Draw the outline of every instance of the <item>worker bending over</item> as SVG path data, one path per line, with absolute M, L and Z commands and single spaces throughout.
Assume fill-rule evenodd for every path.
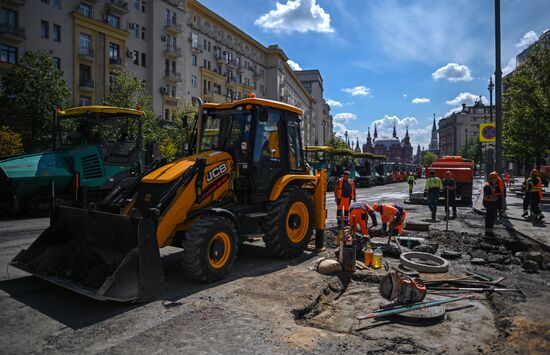
M 373 209 L 381 214 L 382 226 L 382 230 L 386 233 L 393 234 L 402 235 L 403 231 L 403 228 L 406 216 L 406 210 L 400 206 L 395 204 L 385 204 L 373 203 Z
M 431 170 L 430 175 L 426 182 L 424 194 L 425 198 L 427 195 L 427 203 L 429 208 L 431 212 L 431 219 L 434 223 L 436 220 L 437 205 L 438 201 L 440 192 L 443 187 L 441 179 L 435 175 L 435 171 Z
M 446 218 L 450 217 L 450 209 L 452 206 L 453 214 L 452 219 L 457 218 L 456 197 L 456 181 L 453 177 L 452 173 L 450 171 L 446 171 L 445 175 L 445 179 L 443 179 L 442 184 L 445 191 L 446 204 L 445 205 Z
M 494 237 L 493 229 L 497 214 L 498 202 L 501 195 L 500 187 L 498 181 L 498 175 L 496 171 L 489 173 L 489 177 L 484 187 L 483 192 L 483 204 L 486 210 L 485 217 L 485 236 L 490 237 Z
M 540 200 L 542 199 L 542 183 L 539 175 L 539 171 L 536 169 L 531 170 L 531 176 L 529 180 L 527 185 L 529 196 L 531 215 L 536 221 L 541 222 L 544 217 L 539 207 Z
M 361 235 L 368 235 L 368 226 L 367 228 L 368 220 L 368 216 L 370 215 L 372 222 L 372 226 L 377 226 L 378 224 L 376 217 L 375 211 L 368 204 L 360 202 L 356 202 L 350 205 L 350 213 L 349 217 L 351 222 L 351 231 L 353 236 L 356 231 L 357 224 L 359 224 L 361 231 Z
M 344 210 L 344 217 L 345 225 L 347 225 L 349 220 L 349 211 L 351 200 L 356 201 L 356 192 L 354 182 L 350 177 L 350 173 L 346 170 L 343 174 L 343 177 L 339 179 L 334 191 L 337 207 L 336 213 L 338 226 L 340 227 L 342 223 L 342 210 Z
M 414 175 L 410 175 L 407 177 L 407 181 L 409 189 L 409 197 L 411 197 L 413 192 L 413 185 L 417 184 L 416 183 L 415 177 Z

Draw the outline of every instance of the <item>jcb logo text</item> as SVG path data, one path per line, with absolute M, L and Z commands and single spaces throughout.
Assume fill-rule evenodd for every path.
M 227 167 L 226 163 L 223 163 L 208 172 L 206 176 L 206 182 L 208 183 L 222 175 L 227 172 Z

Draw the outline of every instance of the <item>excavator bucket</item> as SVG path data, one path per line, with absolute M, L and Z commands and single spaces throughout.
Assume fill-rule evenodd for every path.
M 125 302 L 144 301 L 154 298 L 163 279 L 163 271 L 156 236 L 156 224 L 148 218 L 131 218 L 127 216 L 85 209 L 61 206 L 56 206 L 52 211 L 50 227 L 45 230 L 29 248 L 22 251 L 12 260 L 11 265 L 56 284 L 95 299 Z

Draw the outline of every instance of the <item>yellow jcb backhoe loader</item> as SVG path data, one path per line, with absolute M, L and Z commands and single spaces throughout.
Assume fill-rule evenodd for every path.
M 190 276 L 201 282 L 212 282 L 226 276 L 235 262 L 238 245 L 253 235 L 262 234 L 266 247 L 278 257 L 295 257 L 309 245 L 314 228 L 316 232 L 316 247 L 322 247 L 326 216 L 325 195 L 326 176 L 323 170 L 310 175 L 302 150 L 300 122 L 303 111 L 287 104 L 253 97 L 231 103 L 199 105 L 191 155 L 170 164 L 156 163 L 151 169 L 135 179 L 119 185 L 102 202 L 82 208 L 57 205 L 51 210 L 51 224 L 29 248 L 20 252 L 12 261 L 11 265 L 95 299 L 122 301 L 143 301 L 154 298 L 164 277 L 159 248 L 173 246 L 182 248 L 183 267 Z

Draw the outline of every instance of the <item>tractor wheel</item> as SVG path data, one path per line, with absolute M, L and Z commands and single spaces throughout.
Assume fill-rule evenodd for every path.
M 296 187 L 291 187 L 285 189 L 277 200 L 268 207 L 268 216 L 263 220 L 264 238 L 265 243 L 270 252 L 279 257 L 291 258 L 301 253 L 307 246 L 311 239 L 314 223 L 313 203 L 310 195 Z
M 193 224 L 191 228 L 186 234 L 182 241 L 183 253 L 183 266 L 187 273 L 194 279 L 201 282 L 209 283 L 224 278 L 231 269 L 235 261 L 238 245 L 238 238 L 236 230 L 234 226 L 228 219 L 218 216 L 205 216 Z

